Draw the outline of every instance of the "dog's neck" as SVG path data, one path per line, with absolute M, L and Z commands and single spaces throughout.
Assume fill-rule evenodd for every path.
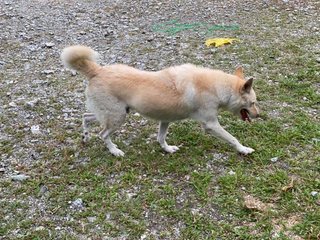
M 232 75 L 231 74 L 227 81 L 223 82 L 226 84 L 220 85 L 221 87 L 222 88 L 218 89 L 217 88 L 220 101 L 220 103 L 219 107 L 227 110 L 233 113 L 237 107 L 239 103 L 239 97 L 241 90 L 242 87 L 245 81 Z

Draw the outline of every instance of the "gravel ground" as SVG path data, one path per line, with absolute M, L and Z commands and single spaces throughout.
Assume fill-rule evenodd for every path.
M 292 2 L 286 1 L 244 1 L 240 3 L 236 1 L 186 1 L 182 2 L 176 1 L 125 1 L 52 1 L 1 1 L 1 39 L 1 59 L 0 63 L 2 98 L 1 96 L 0 113 L 7 120 L 1 123 L 1 140 L 13 142 L 15 150 L 11 156 L 3 155 L 1 164 L 5 167 L 7 173 L 11 168 L 12 164 L 31 164 L 35 161 L 41 161 L 41 156 L 34 152 L 35 146 L 43 144 L 58 144 L 50 136 L 54 130 L 46 127 L 51 118 L 64 118 L 66 126 L 72 127 L 74 119 L 78 119 L 84 110 L 83 97 L 83 91 L 84 85 L 73 79 L 73 74 L 65 70 L 61 64 L 59 57 L 61 50 L 66 46 L 76 44 L 84 44 L 92 47 L 100 53 L 103 64 L 123 63 L 147 70 L 158 70 L 168 66 L 190 62 L 199 62 L 203 65 L 224 68 L 242 63 L 236 56 L 231 56 L 227 64 L 222 61 L 216 63 L 210 54 L 216 49 L 206 49 L 203 42 L 210 35 L 202 31 L 182 31 L 172 36 L 165 33 L 152 31 L 157 24 L 166 22 L 173 19 L 178 19 L 183 23 L 201 22 L 205 23 L 227 25 L 239 25 L 255 29 L 259 28 L 265 32 L 264 26 L 258 26 L 259 22 L 252 22 L 248 15 L 255 15 L 264 9 L 272 7 L 271 9 L 284 8 L 295 11 L 303 11 L 312 18 L 317 4 L 309 5 L 301 1 Z M 317 22 L 311 21 L 302 29 L 274 29 L 281 32 L 282 38 L 307 35 L 319 30 Z M 18 132 L 24 136 L 23 141 L 15 139 L 15 135 L 6 133 L 5 128 L 11 128 L 13 132 Z M 254 38 L 257 40 L 256 32 L 252 31 L 252 35 L 246 36 L 248 41 Z M 274 38 L 264 43 L 266 47 L 273 43 Z M 318 46 L 308 46 L 311 50 L 318 51 Z M 281 15 L 276 15 L 274 21 L 279 23 Z M 215 31 L 218 36 L 227 33 L 220 31 Z M 58 109 L 54 106 L 63 105 L 63 109 Z M 35 129 L 35 134 L 31 130 L 33 125 Z M 296 17 L 292 15 L 293 22 Z M 44 110 L 39 112 L 38 108 Z
M 1 146 L 0 181 L 6 181 L 16 175 L 22 174 L 20 181 L 32 174 L 49 174 L 51 166 L 43 149 L 58 150 L 68 146 L 79 146 L 79 139 L 60 137 L 64 133 L 80 132 L 81 115 L 84 111 L 84 83 L 78 80 L 84 78 L 63 68 L 59 58 L 61 50 L 67 45 L 80 44 L 89 46 L 100 52 L 102 64 L 123 63 L 145 70 L 158 70 L 168 66 L 189 62 L 231 71 L 232 66 L 243 64 L 251 75 L 255 75 L 253 63 L 259 63 L 259 55 L 255 60 L 244 62 L 235 54 L 228 53 L 227 57 L 217 60 L 212 57 L 218 50 L 214 48 L 207 48 L 203 42 L 209 37 L 237 36 L 243 40 L 243 45 L 262 44 L 267 48 L 288 38 L 302 37 L 319 32 L 318 2 L 296 1 L 188 1 L 89 1 L 27 0 L 21 1 L 9 0 L 0 2 L 0 81 L 1 95 L 0 102 L 1 130 L 0 141 Z M 172 34 L 160 31 L 163 23 L 175 19 L 182 23 L 192 23 L 197 22 L 241 27 L 236 32 L 219 30 L 209 33 L 206 26 L 177 32 Z M 47 200 L 27 197 L 22 201 L 29 202 L 30 207 L 26 212 L 26 217 L 31 219 L 37 216 L 36 212 L 41 211 L 46 219 L 56 217 L 45 212 Z M 281 11 L 291 12 L 286 29 L 277 27 L 277 23 L 281 21 Z M 0 201 L 16 201 L 15 197 L 10 195 L 10 190 L 3 188 L 1 192 Z M 297 15 L 303 16 L 306 24 L 300 28 L 289 24 L 296 21 Z M 70 219 L 65 219 L 51 219 L 67 231 L 74 231 L 63 224 Z M 301 46 L 311 51 L 319 52 L 319 45 L 314 46 Z M 17 231 L 11 233 L 10 238 L 21 237 L 25 233 Z M 276 38 L 264 39 L 268 31 L 277 34 Z M 261 24 L 259 16 L 267 19 L 268 12 L 270 24 Z M 71 204 L 76 209 L 82 207 L 80 199 Z M 32 168 L 40 165 L 44 166 L 42 173 Z M 57 151 L 54 161 L 59 161 L 62 155 Z M 137 121 L 137 125 L 146 125 L 146 120 Z M 4 217 L 5 221 L 15 216 L 9 214 Z M 182 226 L 178 223 L 175 227 L 177 233 Z M 149 232 L 156 232 L 157 227 L 152 226 Z M 241 29 L 246 29 L 246 35 L 241 35 Z M 259 71 L 263 71 L 264 66 L 259 66 Z M 150 222 L 154 221 L 150 215 Z M 88 235 L 81 238 L 87 239 Z
M 123 63 L 132 65 L 142 69 L 157 70 L 170 65 L 189 62 L 190 54 L 197 59 L 204 59 L 204 36 L 194 31 L 172 36 L 162 33 L 153 32 L 151 27 L 160 22 L 165 22 L 172 19 L 181 19 L 181 22 L 216 22 L 226 24 L 236 24 L 241 20 L 237 17 L 237 4 L 233 2 L 221 4 L 214 3 L 208 4 L 204 1 L 200 1 L 195 5 L 192 1 L 182 4 L 172 1 L 167 1 L 163 3 L 156 1 L 131 1 L 127 2 L 119 1 L 76 1 L 72 2 L 58 1 L 3 1 L 1 5 L 1 80 L 2 95 L 0 112 L 5 119 L 1 124 L 2 133 L 1 140 L 5 142 L 11 142 L 14 151 L 10 154 L 2 154 L 2 167 L 5 173 L 2 177 L 13 173 L 14 165 L 31 166 L 37 161 L 41 161 L 41 153 L 34 150 L 43 144 L 59 147 L 59 143 L 51 137 L 55 129 L 49 126 L 50 119 L 57 118 L 66 120 L 61 122 L 65 128 L 74 128 L 74 120 L 79 118 L 84 110 L 83 85 L 73 78 L 72 73 L 66 71 L 60 63 L 59 54 L 65 46 L 76 44 L 84 44 L 92 47 L 101 54 L 102 62 L 106 64 L 115 63 Z M 249 3 L 250 7 L 258 11 L 264 4 Z M 22 138 L 15 138 L 18 132 Z M 240 8 L 247 8 L 245 4 Z

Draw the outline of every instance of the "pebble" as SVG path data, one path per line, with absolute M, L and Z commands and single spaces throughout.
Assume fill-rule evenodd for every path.
M 231 170 L 227 173 L 230 175 L 234 175 L 237 174 L 233 171 Z
M 56 45 L 52 42 L 46 42 L 45 45 L 47 48 L 51 48 Z
M 135 193 L 127 193 L 127 199 L 129 200 L 137 196 L 137 194 Z
M 54 72 L 54 70 L 44 70 L 41 72 L 47 75 L 55 73 Z
M 33 127 L 32 125 L 30 129 L 32 133 L 32 134 L 37 135 L 41 134 L 40 127 L 39 125 L 33 125 Z
M 71 76 L 76 76 L 77 75 L 77 71 L 73 70 L 71 70 Z
M 97 217 L 87 217 L 88 222 L 92 223 L 96 221 Z
M 31 108 L 33 108 L 39 101 L 39 99 L 33 99 L 35 100 L 28 101 L 24 104 L 27 104 L 25 105 Z
M 279 158 L 278 157 L 274 157 L 269 160 L 272 162 L 277 162 Z
M 111 218 L 111 214 L 109 213 L 108 212 L 105 216 L 106 220 L 110 220 Z
M 312 138 L 312 141 L 316 143 L 319 143 L 320 142 L 320 138 Z
M 24 174 L 19 174 L 17 175 L 10 176 L 11 180 L 16 181 L 20 181 L 21 182 L 26 180 L 31 177 Z
M 84 204 L 82 199 L 79 198 L 77 199 L 72 202 L 70 207 L 71 209 L 80 210 L 84 208 Z
M 142 236 L 141 234 L 140 240 L 143 240 L 147 238 L 147 236 L 148 235 L 144 234 Z
M 313 197 L 317 196 L 318 194 L 318 192 L 316 191 L 312 191 L 311 194 Z
M 12 107 L 17 107 L 17 104 L 16 103 L 12 101 L 12 102 L 9 103 L 9 106 Z
M 147 120 L 141 120 L 140 123 L 141 126 L 145 126 L 148 122 Z
M 41 226 L 37 227 L 36 226 L 35 231 L 41 231 L 45 230 L 45 227 Z
M 39 193 L 41 196 L 46 194 L 48 191 L 48 187 L 44 185 L 41 185 L 40 188 Z

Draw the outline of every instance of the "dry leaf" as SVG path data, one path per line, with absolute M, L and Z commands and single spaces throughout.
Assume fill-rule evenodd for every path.
M 239 41 L 239 39 L 233 38 L 214 38 L 206 40 L 205 44 L 207 47 L 212 46 L 218 47 L 228 44 L 232 44 L 233 41 Z
M 285 192 L 293 188 L 294 187 L 293 182 L 294 184 L 294 180 L 295 179 L 291 178 L 291 181 L 289 185 L 282 187 L 282 191 L 286 191 Z
M 245 195 L 247 196 L 244 196 L 244 200 L 245 206 L 249 209 L 251 209 L 261 211 L 266 211 L 267 207 L 267 205 L 258 199 L 253 197 L 254 196 L 249 195 Z

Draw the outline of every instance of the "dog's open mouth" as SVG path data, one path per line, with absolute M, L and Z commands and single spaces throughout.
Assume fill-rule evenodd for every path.
M 250 119 L 248 110 L 244 109 L 241 109 L 240 113 L 241 115 L 242 120 L 245 121 L 251 122 L 251 119 Z

